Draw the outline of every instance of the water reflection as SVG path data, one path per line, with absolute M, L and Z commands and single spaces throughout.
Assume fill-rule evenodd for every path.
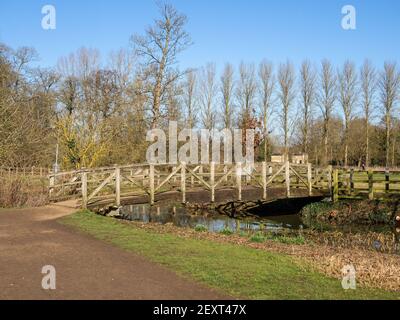
M 219 232 L 225 229 L 229 229 L 233 231 L 258 231 L 263 230 L 267 231 L 276 230 L 287 228 L 295 229 L 302 228 L 301 221 L 298 215 L 289 215 L 273 216 L 266 218 L 256 218 L 258 217 L 236 219 L 221 215 L 212 214 L 196 215 L 188 213 L 184 207 L 180 207 L 173 205 L 167 205 L 151 206 L 147 204 L 135 205 L 124 206 L 120 212 L 123 219 L 134 221 L 139 221 L 145 223 L 157 223 L 164 224 L 171 223 L 176 226 L 181 227 L 187 227 L 194 228 L 200 225 L 205 226 L 209 232 Z

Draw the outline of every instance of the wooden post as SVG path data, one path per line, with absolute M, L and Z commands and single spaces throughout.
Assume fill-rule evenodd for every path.
M 150 164 L 149 171 L 149 183 L 150 201 L 150 205 L 154 205 L 155 195 L 155 179 L 154 175 L 155 169 L 153 164 Z
M 194 181 L 194 176 L 192 175 L 190 175 L 190 184 L 191 188 L 194 188 L 195 180 Z
M 351 195 L 351 177 L 350 170 L 348 169 L 346 169 L 346 193 L 347 195 Z
M 333 189 L 332 196 L 332 200 L 333 202 L 337 202 L 339 198 L 339 183 L 338 178 L 339 176 L 338 169 L 334 169 L 333 172 L 332 177 L 333 175 L 333 186 L 332 191 Z
M 215 202 L 215 164 L 216 163 L 212 162 L 210 164 L 210 177 L 211 195 L 211 201 L 212 203 Z
M 182 199 L 182 203 L 185 204 L 186 202 L 186 164 L 187 163 L 183 162 L 181 164 L 181 185 Z
M 288 160 L 286 160 L 285 165 L 285 177 L 286 191 L 286 195 L 289 199 L 290 195 L 290 165 Z
M 42 167 L 40 167 L 40 174 L 41 178 L 43 174 L 42 171 Z
M 115 198 L 116 203 L 116 207 L 117 205 L 119 207 L 121 203 L 121 178 L 120 169 L 121 168 L 117 167 L 115 169 L 115 192 L 116 200 Z
M 350 171 L 350 194 L 353 194 L 354 192 L 354 171 L 353 167 Z
M 236 162 L 236 183 L 238 195 L 238 200 L 241 201 L 242 199 L 242 189 L 241 185 L 242 173 L 242 165 L 239 161 L 237 164 Z
M 87 176 L 87 172 L 83 172 L 82 175 L 81 179 L 82 187 L 81 185 L 82 199 L 82 208 L 85 209 L 87 208 L 88 196 Z
M 251 166 L 252 165 L 248 164 L 246 166 L 246 184 L 249 185 L 251 184 L 251 175 L 250 177 L 251 170 Z
M 266 190 L 267 184 L 266 186 L 267 178 L 266 180 L 267 172 L 267 164 L 268 163 L 264 162 L 262 164 L 262 178 L 263 194 L 263 200 L 266 200 L 267 196 Z
M 308 163 L 307 166 L 307 173 L 308 189 L 308 193 L 310 197 L 312 194 L 312 170 L 311 163 Z
M 390 189 L 390 172 L 387 168 L 385 171 L 385 193 L 388 193 Z
M 49 195 L 50 199 L 51 199 L 53 191 L 54 191 L 55 180 L 55 176 L 53 175 L 52 174 L 49 178 Z
M 374 199 L 373 182 L 373 172 L 372 170 L 368 170 L 368 196 L 369 200 L 373 200 Z
M 228 171 L 227 165 L 224 165 L 223 170 L 223 171 L 224 177 Z M 224 178 L 224 182 L 227 182 L 228 180 L 228 176 L 227 176 Z
M 328 189 L 330 194 L 332 194 L 332 179 L 333 169 L 332 165 L 329 165 L 328 168 L 328 172 L 327 176 L 328 180 Z
M 175 174 L 174 177 L 173 176 L 172 180 L 175 185 L 176 181 L 177 178 Z M 176 170 L 177 167 L 175 166 L 172 167 L 172 172 Z

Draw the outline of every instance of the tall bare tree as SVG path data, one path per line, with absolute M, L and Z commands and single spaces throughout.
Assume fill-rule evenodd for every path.
M 161 112 L 160 108 L 164 94 L 167 94 L 168 88 L 173 83 L 182 75 L 175 67 L 177 60 L 178 54 L 187 48 L 191 43 L 190 37 L 184 29 L 187 21 L 186 16 L 179 13 L 173 6 L 160 2 L 159 7 L 161 17 L 155 21 L 154 25 L 147 28 L 144 36 L 134 36 L 133 39 L 136 54 L 143 58 L 143 67 L 145 70 L 146 79 L 149 84 L 149 92 L 151 97 L 152 127 L 156 127 L 159 123 Z
M 248 129 L 248 125 L 251 121 L 254 115 L 255 108 L 255 101 L 257 90 L 257 83 L 255 75 L 255 68 L 253 64 L 246 64 L 242 62 L 239 67 L 239 80 L 237 86 L 236 95 L 237 101 L 240 107 L 240 117 L 241 115 L 240 127 L 243 129 Z
M 365 165 L 368 167 L 370 164 L 370 124 L 371 118 L 373 114 L 375 105 L 375 94 L 377 85 L 376 78 L 376 72 L 374 68 L 369 60 L 365 60 L 362 67 L 360 71 L 361 87 L 361 105 L 363 110 L 365 123 L 365 161 Z
M 312 67 L 310 61 L 306 60 L 302 64 L 300 70 L 300 83 L 301 99 L 302 123 L 301 127 L 302 141 L 302 150 L 304 153 L 308 153 L 309 137 L 309 130 L 312 118 L 313 106 L 315 101 L 316 89 L 315 81 L 316 83 L 316 75 L 315 71 Z
M 281 104 L 280 117 L 281 117 L 283 133 L 284 133 L 284 151 L 285 159 L 288 160 L 289 152 L 289 118 L 293 101 L 295 98 L 294 83 L 295 85 L 295 74 L 293 66 L 290 62 L 286 62 L 286 63 L 279 66 L 278 74 L 279 92 L 279 97 Z
M 272 63 L 265 60 L 260 63 L 258 71 L 258 75 L 260 82 L 260 90 L 259 88 L 261 98 L 260 101 L 260 111 L 262 119 L 263 132 L 264 152 L 264 160 L 267 160 L 268 145 L 269 127 L 269 120 L 272 109 L 273 103 L 273 95 L 275 84 L 275 80 L 273 72 L 273 68 Z
M 357 75 L 355 65 L 351 61 L 346 61 L 343 66 L 342 70 L 338 71 L 339 93 L 339 101 L 341 105 L 343 111 L 345 123 L 344 134 L 343 138 L 344 146 L 344 166 L 348 166 L 348 155 L 349 133 L 350 122 L 351 122 L 354 112 L 354 108 L 356 104 L 357 100 L 356 89 L 357 91 Z
M 392 118 L 394 110 L 399 99 L 400 91 L 400 74 L 397 68 L 396 63 L 386 62 L 384 64 L 384 70 L 381 72 L 379 81 L 380 99 L 382 108 L 384 113 L 385 129 L 385 150 L 386 154 L 385 159 L 386 166 L 388 167 L 390 163 L 390 143 L 392 122 Z
M 234 80 L 234 70 L 233 66 L 229 63 L 227 63 L 224 68 L 223 72 L 220 79 L 221 84 L 220 87 L 222 97 L 223 109 L 223 120 L 224 128 L 232 128 L 233 104 Z
M 319 88 L 317 97 L 318 105 L 321 110 L 322 115 L 323 119 L 323 138 L 324 152 L 323 163 L 324 165 L 328 164 L 329 144 L 328 146 L 329 132 L 329 127 L 332 116 L 334 105 L 336 98 L 336 77 L 333 70 L 331 63 L 327 60 L 323 60 L 321 64 L 321 70 L 319 78 Z
M 215 98 L 217 93 L 216 74 L 216 67 L 214 63 L 208 63 L 205 68 L 204 67 L 201 74 L 200 89 L 200 101 L 202 109 L 202 123 L 205 129 L 211 130 L 215 128 L 215 124 L 216 120 L 214 104 L 215 104 Z
M 196 112 L 196 96 L 197 78 L 196 73 L 193 69 L 186 74 L 186 78 L 183 87 L 183 96 L 184 104 L 186 111 L 186 117 L 188 128 L 193 128 L 195 124 L 197 119 Z

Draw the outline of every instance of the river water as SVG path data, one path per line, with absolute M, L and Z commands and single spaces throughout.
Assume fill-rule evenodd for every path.
M 268 230 L 291 229 L 300 229 L 304 227 L 299 216 L 295 214 L 281 215 L 270 215 L 262 217 L 253 216 L 236 219 L 224 215 L 212 214 L 189 214 L 185 208 L 171 204 L 166 204 L 155 206 L 151 206 L 147 204 L 141 205 L 132 205 L 124 206 L 120 212 L 124 220 L 137 221 L 145 223 L 157 223 L 164 224 L 171 223 L 176 226 L 181 227 L 187 227 L 194 228 L 200 225 L 206 227 L 209 232 L 219 232 L 225 229 L 229 229 L 233 231 L 253 231 Z

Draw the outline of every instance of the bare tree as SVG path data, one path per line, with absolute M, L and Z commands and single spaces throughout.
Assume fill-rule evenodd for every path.
M 333 71 L 331 63 L 327 60 L 323 60 L 321 64 L 322 67 L 319 79 L 319 89 L 317 97 L 318 104 L 321 110 L 323 119 L 323 134 L 324 154 L 323 163 L 324 165 L 328 164 L 328 151 L 329 127 L 336 98 L 336 78 Z
M 294 83 L 295 85 L 295 74 L 293 66 L 289 61 L 284 64 L 280 64 L 278 72 L 279 93 L 279 97 L 281 104 L 281 110 L 280 115 L 282 123 L 282 127 L 284 135 L 284 149 L 285 159 L 288 160 L 289 152 L 289 117 L 292 103 L 295 98 Z
M 155 21 L 154 25 L 147 28 L 144 36 L 134 36 L 133 39 L 136 54 L 144 59 L 143 66 L 146 70 L 145 74 L 150 87 L 150 94 L 152 102 L 151 113 L 152 111 L 152 128 L 156 127 L 160 119 L 160 109 L 163 96 L 168 90 L 168 86 L 177 80 L 181 75 L 174 67 L 176 65 L 178 54 L 187 48 L 192 43 L 188 34 L 184 29 L 187 21 L 186 16 L 181 14 L 172 6 L 168 4 L 159 4 L 161 17 Z
M 216 67 L 214 63 L 208 63 L 202 71 L 202 75 L 200 85 L 200 101 L 202 109 L 202 123 L 205 129 L 212 130 L 215 126 L 216 119 L 215 115 L 214 102 L 217 91 L 216 78 Z
M 260 111 L 262 119 L 263 132 L 264 148 L 264 161 L 268 160 L 267 159 L 268 144 L 269 126 L 269 120 L 272 109 L 273 101 L 273 95 L 275 83 L 273 72 L 273 67 L 271 63 L 264 60 L 259 66 L 258 75 L 261 85 L 260 86 L 260 97 L 261 95 Z
M 301 130 L 302 138 L 302 150 L 304 153 L 308 153 L 309 137 L 309 130 L 312 118 L 313 106 L 315 101 L 316 89 L 315 83 L 316 81 L 316 74 L 308 60 L 306 60 L 301 64 L 300 75 L 300 84 L 301 96 L 302 104 L 301 102 L 302 120 Z
M 257 89 L 257 84 L 255 74 L 255 68 L 253 64 L 248 65 L 242 62 L 239 67 L 239 81 L 237 87 L 237 94 L 236 92 L 237 101 L 240 107 L 241 112 L 241 123 L 240 127 L 243 129 L 247 129 L 247 125 L 252 119 L 254 114 L 255 100 Z
M 379 81 L 380 97 L 382 108 L 384 113 L 385 125 L 385 149 L 386 153 L 385 160 L 386 165 L 388 168 L 390 161 L 390 140 L 392 121 L 393 112 L 399 99 L 400 91 L 400 74 L 397 68 L 396 63 L 386 62 L 384 64 L 384 69 L 381 73 Z
M 339 101 L 342 107 L 344 116 L 345 124 L 343 140 L 344 144 L 344 166 L 348 166 L 348 159 L 349 129 L 350 123 L 352 119 L 357 99 L 356 93 L 357 85 L 357 75 L 355 66 L 351 61 L 346 61 L 343 66 L 342 70 L 338 71 L 339 93 Z
M 365 123 L 365 165 L 368 167 L 370 164 L 370 122 L 374 109 L 375 97 L 375 93 L 377 85 L 376 78 L 376 72 L 370 61 L 366 60 L 361 68 L 360 72 L 361 86 L 361 105 L 363 110 Z
M 190 128 L 194 127 L 197 119 L 196 112 L 196 94 L 197 80 L 196 73 L 193 69 L 186 74 L 186 78 L 183 87 L 183 97 L 185 108 L 186 108 L 187 118 L 186 118 L 189 129 Z
M 227 63 L 225 66 L 220 80 L 221 82 L 220 90 L 221 90 L 223 106 L 223 122 L 225 128 L 231 128 L 232 124 L 233 108 L 233 103 L 234 81 L 234 69 L 231 64 Z

